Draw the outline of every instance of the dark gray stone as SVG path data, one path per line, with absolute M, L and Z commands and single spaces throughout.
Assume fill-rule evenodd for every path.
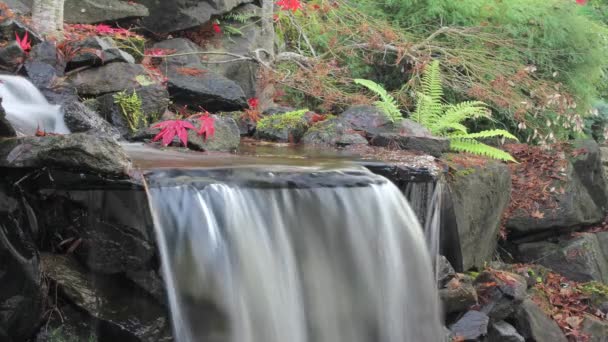
M 23 64 L 26 59 L 26 54 L 20 46 L 16 41 L 13 41 L 4 47 L 0 48 L 0 67 L 5 70 L 12 71 Z
M 113 277 L 92 276 L 76 261 L 67 256 L 61 255 L 43 254 L 42 259 L 43 268 L 47 277 L 56 283 L 66 298 L 80 309 L 84 311 L 89 315 L 109 326 L 124 337 L 120 340 L 129 340 L 145 342 L 166 341 L 172 341 L 168 318 L 163 308 L 135 289 L 123 284 L 117 279 Z
M 44 326 L 38 334 L 34 342 L 99 342 L 98 334 L 99 332 L 98 322 L 77 309 L 70 305 L 62 305 L 57 308 L 61 313 L 61 315 L 50 315 L 49 320 Z
M 152 81 L 142 65 L 123 63 L 112 63 L 96 68 L 84 70 L 73 75 L 68 78 L 71 83 L 77 90 L 79 95 L 99 95 L 109 93 L 118 92 L 123 90 L 136 88 L 142 85 L 140 81 L 145 80 Z
M 66 63 L 64 59 L 59 56 L 56 46 L 56 42 L 45 41 L 35 45 L 29 55 L 29 60 L 34 61 L 45 64 L 51 65 L 56 71 L 58 76 L 63 76 L 65 71 Z
M 484 269 L 484 263 L 492 259 L 497 243 L 500 225 L 503 213 L 509 203 L 511 190 L 511 180 L 509 168 L 504 164 L 489 160 L 485 166 L 467 169 L 462 167 L 455 171 L 454 176 L 450 178 L 448 182 L 453 204 L 462 255 L 463 270 L 474 268 Z
M 478 341 L 482 338 L 487 335 L 488 330 L 489 318 L 486 314 L 476 311 L 469 311 L 454 324 L 450 328 L 453 338 L 457 339 L 460 338 L 464 341 Z
M 568 342 L 564 334 L 560 329 L 556 322 L 549 317 L 530 299 L 526 299 L 519 307 L 515 315 L 515 326 L 518 332 L 527 340 L 538 342 Z
M 404 130 L 400 132 L 380 132 L 374 135 L 370 141 L 370 145 L 404 150 L 421 151 L 433 156 L 438 157 L 449 150 L 450 144 L 448 139 L 433 136 L 429 134 L 419 135 L 411 134 Z M 410 125 L 419 125 L 406 119 L 402 121 Z
M 92 36 L 82 41 L 78 41 L 68 45 L 74 51 L 76 51 L 74 56 L 70 56 L 66 69 L 70 70 L 85 66 L 98 66 L 115 62 L 135 63 L 135 59 L 128 53 L 119 49 L 113 39 L 109 37 L 104 37 Z
M 157 302 L 166 306 L 166 297 L 165 288 L 163 280 L 157 272 L 153 270 L 142 270 L 140 271 L 130 271 L 126 272 L 126 277 L 143 289 L 153 297 Z
M 144 19 L 144 26 L 153 31 L 159 33 L 166 33 L 196 27 L 207 22 L 213 17 L 227 13 L 241 4 L 253 2 L 249 0 L 176 0 L 170 1 L 148 0 L 138 1 L 149 9 L 150 15 Z
M 364 137 L 353 130 L 349 125 L 338 118 L 329 118 L 329 119 L 319 122 L 311 126 L 302 137 L 301 142 L 308 145 L 321 145 L 338 146 L 361 145 L 367 145 L 368 141 Z
M 350 125 L 355 130 L 363 131 L 372 135 L 378 132 L 383 127 L 391 123 L 383 111 L 374 106 L 369 106 L 363 105 L 361 106 L 353 106 L 349 108 L 339 116 L 342 121 Z
M 558 243 L 542 242 L 525 243 L 518 246 L 519 259 L 525 262 L 532 262 L 540 264 L 561 274 L 572 280 L 583 282 L 594 280 L 608 283 L 608 259 L 605 254 L 608 249 L 603 249 L 597 234 L 585 233 L 572 239 L 562 241 Z
M 37 44 L 43 41 L 42 37 L 18 19 L 8 19 L 0 22 L 0 39 L 10 41 L 15 40 L 17 33 L 20 37 L 24 37 L 26 32 L 31 40 L 33 45 Z
M 491 324 L 490 327 L 487 342 L 525 342 L 524 338 L 520 335 L 514 327 L 508 323 L 504 321 L 499 321 Z
M 67 101 L 62 107 L 65 122 L 70 131 L 74 133 L 86 132 L 93 133 L 100 133 L 111 137 L 117 139 L 121 136 L 120 132 L 98 114 L 79 101 Z
M 65 0 L 64 20 L 69 23 L 75 23 L 92 24 L 118 20 L 128 18 L 145 17 L 149 15 L 148 8 L 138 2 L 117 0 Z
M 438 274 L 437 279 L 439 288 L 443 288 L 450 280 L 456 276 L 456 272 L 446 257 L 441 254 L 437 263 L 438 267 L 437 274 Z
M 16 132 L 12 125 L 11 124 L 6 118 L 6 114 L 3 107 L 2 106 L 2 100 L 0 97 L 0 138 L 5 137 L 14 137 L 16 136 Z
M 478 294 L 482 299 L 480 303 L 481 306 L 480 311 L 485 313 L 496 322 L 508 318 L 523 301 L 526 297 L 527 285 L 526 279 L 519 275 L 503 271 L 489 270 L 481 273 L 475 280 L 475 287 Z M 488 288 L 487 284 L 496 284 Z
M 42 168 L 47 167 L 53 169 L 72 170 L 78 172 L 89 172 L 113 175 L 125 175 L 130 165 L 128 158 L 119 144 L 112 138 L 81 133 L 76 134 L 36 137 L 25 137 L 0 140 L 0 167 L 15 168 Z
M 446 314 L 462 312 L 466 312 L 472 306 L 476 304 L 478 299 L 476 291 L 473 286 L 472 281 L 469 277 L 462 276 L 453 278 L 450 282 L 448 282 L 445 288 L 439 290 L 440 298 L 443 304 L 444 311 Z
M 588 342 L 608 342 L 608 322 L 597 317 L 589 315 L 586 315 L 582 324 L 582 332 L 589 336 Z

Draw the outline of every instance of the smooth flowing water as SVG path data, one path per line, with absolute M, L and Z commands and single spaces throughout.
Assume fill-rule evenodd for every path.
M 230 341 L 239 342 L 438 342 L 443 340 L 438 303 L 431 263 L 422 229 L 407 201 L 398 188 L 384 178 L 360 169 L 327 170 L 299 167 L 266 169 L 243 169 L 184 171 L 157 171 L 148 176 L 150 205 L 155 223 L 175 335 L 178 342 L 194 342 L 212 340 L 205 314 L 211 301 L 227 318 Z
M 5 110 L 7 119 L 19 134 L 24 135 L 34 135 L 37 129 L 52 133 L 66 134 L 70 132 L 65 123 L 63 114 L 59 105 L 50 105 L 44 96 L 30 81 L 23 77 L 6 75 L 0 75 L 0 96 L 2 99 L 2 106 Z

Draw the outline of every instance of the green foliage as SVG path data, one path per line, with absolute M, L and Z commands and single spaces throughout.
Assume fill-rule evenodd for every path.
M 131 132 L 135 132 L 139 128 L 148 124 L 147 119 L 142 111 L 142 101 L 134 90 L 130 96 L 125 90 L 114 95 L 114 102 L 119 106 Z
M 370 80 L 362 79 L 355 79 L 354 82 L 367 88 L 379 96 L 381 100 L 374 103 L 376 107 L 383 111 L 387 117 L 391 122 L 398 122 L 403 118 L 398 106 L 397 102 L 394 97 L 389 94 L 382 86 Z
M 282 114 L 278 114 L 264 117 L 258 121 L 257 126 L 260 129 L 282 129 L 286 128 L 295 127 L 299 125 L 305 124 L 304 115 L 310 110 L 306 109 L 302 109 L 289 112 Z
M 236 22 L 244 24 L 248 22 L 250 19 L 258 17 L 258 16 L 255 12 L 251 11 L 247 12 L 243 11 L 239 12 L 234 11 L 229 13 L 222 16 L 222 21 L 227 20 Z
M 591 115 L 585 118 L 585 124 L 584 133 L 601 143 L 606 141 L 608 130 L 608 102 L 600 101 L 595 104 Z
M 442 90 L 439 61 L 435 61 L 428 66 L 422 81 L 422 88 L 417 97 L 416 111 L 412 114 L 411 119 L 423 125 L 436 135 L 448 137 L 451 143 L 451 148 L 456 151 L 471 153 L 505 161 L 515 161 L 513 157 L 501 150 L 487 145 L 476 140 L 485 138 L 502 137 L 518 140 L 518 139 L 507 131 L 499 129 L 487 130 L 475 133 L 469 133 L 467 127 L 462 124 L 467 120 L 485 117 L 489 117 L 489 113 L 482 102 L 465 102 L 454 105 L 447 105 L 442 103 Z

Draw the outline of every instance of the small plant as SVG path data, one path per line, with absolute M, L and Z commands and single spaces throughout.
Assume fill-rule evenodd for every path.
M 496 159 L 515 162 L 514 158 L 508 153 L 478 141 L 477 139 L 502 137 L 515 140 L 519 140 L 508 131 L 499 129 L 487 130 L 475 133 L 469 133 L 467 127 L 463 124 L 467 119 L 490 118 L 490 113 L 483 102 L 475 101 L 467 101 L 452 105 L 443 103 L 443 94 L 439 62 L 434 60 L 427 68 L 422 79 L 422 91 L 417 94 L 416 111 L 411 115 L 411 119 L 421 124 L 430 130 L 433 134 L 446 137 L 450 139 L 452 150 L 480 155 Z
M 257 126 L 258 129 L 272 129 L 270 128 L 282 129 L 290 127 L 295 127 L 299 125 L 306 124 L 304 119 L 304 115 L 310 110 L 307 109 L 303 109 L 280 114 L 267 116 L 259 120 Z
M 376 107 L 383 111 L 391 122 L 398 122 L 403 118 L 401 113 L 398 107 L 397 101 L 380 85 L 370 80 L 362 79 L 355 79 L 354 82 L 367 88 L 379 96 L 381 100 L 374 103 Z
M 130 131 L 135 132 L 139 127 L 147 125 L 147 120 L 142 111 L 142 101 L 134 90 L 130 96 L 125 90 L 114 95 L 114 101 L 121 109 L 123 116 L 127 122 Z

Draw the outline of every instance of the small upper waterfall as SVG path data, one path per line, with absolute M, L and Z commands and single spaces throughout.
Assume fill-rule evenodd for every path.
M 70 133 L 64 121 L 63 113 L 58 105 L 49 104 L 43 94 L 27 79 L 19 76 L 0 75 L 0 96 L 2 99 L 2 106 L 6 113 L 6 117 L 13 126 L 17 132 L 23 135 L 35 135 L 37 128 L 47 132 L 65 134 Z
M 438 303 L 431 263 L 422 229 L 407 201 L 398 188 L 384 178 L 359 169 L 313 170 L 301 167 L 275 170 L 242 169 L 158 171 L 148 175 L 150 205 L 153 212 L 176 340 L 180 342 L 192 342 L 214 340 L 208 333 L 210 324 L 203 315 L 211 300 L 227 317 L 230 341 L 240 342 L 438 342 L 443 340 Z

